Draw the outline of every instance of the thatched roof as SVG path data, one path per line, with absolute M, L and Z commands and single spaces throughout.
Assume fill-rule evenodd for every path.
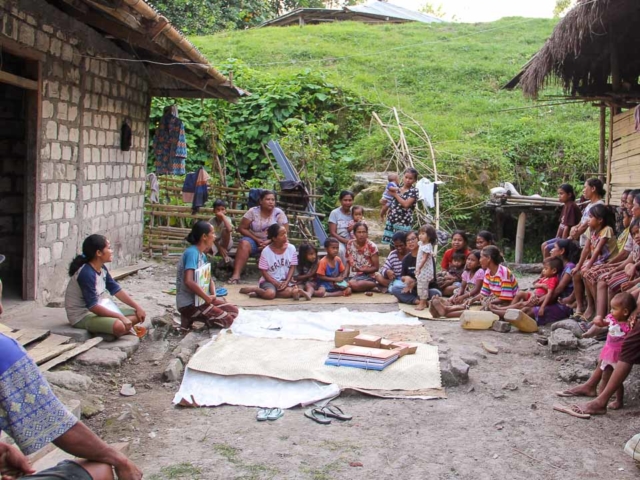
M 101 33 L 134 58 L 149 61 L 145 65 L 149 74 L 150 88 L 151 94 L 155 96 L 198 98 L 220 98 L 231 102 L 248 93 L 237 87 L 227 78 L 215 69 L 203 55 L 176 29 L 171 25 L 170 21 L 144 0 L 46 0 L 51 4 L 78 20 Z
M 640 87 L 637 82 L 640 72 L 640 0 L 578 0 L 577 4 L 556 26 L 551 36 L 542 48 L 504 88 L 511 89 L 520 83 L 526 96 L 535 98 L 548 83 L 560 83 L 568 96 L 589 99 L 608 99 L 627 101 L 640 100 Z

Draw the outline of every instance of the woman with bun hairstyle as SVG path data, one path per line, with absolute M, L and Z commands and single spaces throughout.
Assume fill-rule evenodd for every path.
M 196 281 L 195 273 L 197 269 L 209 264 L 205 252 L 210 251 L 216 239 L 213 226 L 209 223 L 201 220 L 195 223 L 186 239 L 190 246 L 184 252 L 177 266 L 176 287 L 176 305 L 181 317 L 181 331 L 186 332 L 190 330 L 194 321 L 199 320 L 210 326 L 215 325 L 224 328 L 229 328 L 239 313 L 237 306 L 227 303 L 224 299 L 216 297 L 214 281 L 210 281 L 208 289 L 200 286 Z M 202 299 L 196 303 L 196 298 Z

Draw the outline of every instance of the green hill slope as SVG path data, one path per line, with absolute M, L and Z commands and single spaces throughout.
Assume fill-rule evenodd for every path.
M 280 28 L 276 27 L 233 32 L 191 39 L 215 65 L 225 64 L 229 58 L 237 59 L 251 68 L 278 78 L 290 78 L 293 74 L 307 70 L 322 72 L 329 81 L 358 95 L 375 111 L 382 112 L 389 107 L 396 106 L 419 121 L 433 139 L 440 167 L 452 177 L 458 193 L 477 199 L 499 180 L 513 180 L 521 190 L 528 193 L 554 194 L 557 184 L 564 180 L 579 181 L 586 172 L 594 172 L 598 153 L 598 110 L 588 105 L 568 104 L 544 107 L 524 99 L 520 91 L 499 90 L 542 45 L 553 29 L 555 20 L 507 18 L 493 23 L 483 24 L 412 24 L 375 26 L 347 22 L 313 26 Z M 389 147 L 379 128 L 373 126 L 369 133 L 353 143 L 353 154 L 364 164 L 384 159 L 389 153 Z M 561 94 L 558 88 L 546 90 L 548 95 Z

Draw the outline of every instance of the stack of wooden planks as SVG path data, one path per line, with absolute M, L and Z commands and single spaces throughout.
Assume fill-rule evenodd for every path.
M 42 372 L 47 371 L 56 366 L 67 361 L 76 356 L 87 351 L 100 343 L 103 339 L 100 337 L 93 338 L 81 344 L 71 343 L 71 338 L 65 336 L 53 334 L 48 330 L 32 329 L 27 328 L 16 330 L 0 323 L 0 333 L 14 339 L 26 349 L 28 354 L 39 367 Z

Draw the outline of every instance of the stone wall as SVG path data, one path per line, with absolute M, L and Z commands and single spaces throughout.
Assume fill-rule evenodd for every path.
M 115 253 L 112 268 L 133 263 L 141 254 L 143 223 L 143 210 L 148 138 L 148 118 L 150 102 L 146 72 L 139 64 L 99 59 L 112 57 L 130 58 L 111 42 L 86 26 L 41 0 L 0 1 L 0 11 L 2 15 L 1 34 L 47 56 L 42 65 L 42 97 L 39 139 L 39 234 L 37 242 L 38 262 L 38 300 L 43 303 L 63 296 L 67 278 L 66 271 L 70 260 L 80 251 L 83 238 L 92 233 L 100 233 L 109 237 Z M 133 144 L 130 152 L 120 151 L 120 127 L 127 117 L 131 122 Z

